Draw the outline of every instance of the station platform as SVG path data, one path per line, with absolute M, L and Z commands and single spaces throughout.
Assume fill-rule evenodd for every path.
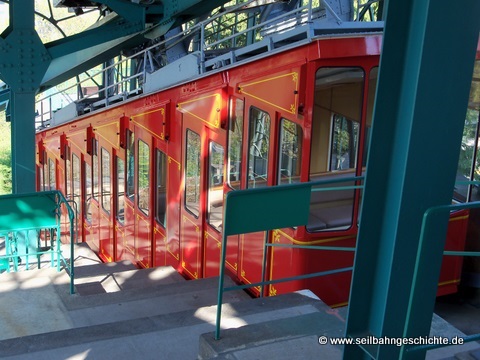
M 69 278 L 65 271 L 58 272 L 50 268 L 0 274 L 0 359 L 69 359 L 73 360 L 86 359 L 238 359 L 251 360 L 266 357 L 280 359 L 342 359 L 342 347 L 337 345 L 319 345 L 319 336 L 341 337 L 345 328 L 346 308 L 331 309 L 308 291 L 265 298 L 253 299 L 243 291 L 225 292 L 223 308 L 221 340 L 214 340 L 218 278 L 187 281 L 171 268 L 167 267 L 140 270 L 127 262 L 103 264 L 85 244 L 78 244 L 75 249 L 76 281 L 76 294 L 69 294 Z M 462 346 L 455 346 L 429 351 L 426 359 L 480 359 L 480 343 L 469 343 Z M 441 309 L 443 318 L 435 314 L 432 324 L 432 336 L 463 336 L 463 332 L 443 319 L 449 316 L 447 310 Z M 472 321 L 469 332 L 479 325 L 480 308 L 469 313 L 463 322 Z M 457 327 L 462 322 L 457 318 Z

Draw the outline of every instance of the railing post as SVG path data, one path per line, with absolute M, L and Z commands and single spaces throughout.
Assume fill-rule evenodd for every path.
M 221 316 L 223 300 L 223 293 L 225 270 L 227 242 L 228 236 L 225 231 L 228 219 L 224 216 L 224 230 L 222 236 L 222 244 L 221 242 L 222 249 L 220 263 L 220 268 L 219 281 L 217 301 L 216 325 L 215 334 L 215 340 L 220 340 L 220 332 Z M 228 203 L 225 200 L 225 209 Z M 225 211 L 226 214 L 226 208 Z

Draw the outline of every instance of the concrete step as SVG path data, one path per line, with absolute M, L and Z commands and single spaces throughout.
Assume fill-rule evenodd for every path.
M 75 266 L 92 265 L 104 263 L 102 261 L 90 247 L 87 243 L 79 243 L 73 245 L 74 249 L 74 256 Z M 63 256 L 67 259 L 71 259 L 71 244 L 62 244 L 61 248 Z
M 469 351 L 456 354 L 454 359 L 457 360 L 480 360 L 480 347 L 476 349 Z
M 177 282 L 185 281 L 185 279 L 170 266 L 145 269 L 138 269 L 134 264 L 129 261 L 122 261 L 107 263 L 103 263 L 93 250 L 86 243 L 74 244 L 74 250 L 75 266 L 74 271 L 76 292 L 81 295 L 92 295 L 120 291 L 127 289 L 135 289 L 146 288 L 152 286 L 171 284 Z M 62 245 L 62 251 L 65 257 L 70 258 L 70 245 Z
M 319 345 L 319 336 L 332 337 L 338 338 L 344 335 L 346 308 L 338 309 L 332 309 L 317 299 L 316 311 L 306 314 L 299 314 L 286 318 L 276 318 L 259 323 L 246 325 L 241 327 L 228 329 L 221 332 L 219 340 L 215 340 L 213 332 L 200 335 L 198 359 L 257 359 L 259 354 L 269 354 L 268 358 L 289 359 L 306 358 L 342 359 L 342 347 L 328 344 Z
M 89 266 L 82 266 L 75 269 L 75 285 L 76 289 L 80 295 L 89 295 L 120 291 L 128 289 L 139 289 L 158 286 L 159 285 L 166 285 L 186 281 L 172 266 L 143 269 L 137 269 L 133 264 L 126 262 L 108 263 Z
M 198 357 L 199 344 L 198 340 L 200 335 L 214 330 L 216 306 L 208 306 L 187 310 L 110 323 L 79 327 L 67 330 L 28 336 L 0 341 L 0 357 L 8 359 L 91 359 L 131 358 L 154 359 L 194 359 Z M 340 321 L 335 315 L 329 315 L 324 304 L 317 300 L 298 294 L 289 294 L 273 297 L 227 303 L 223 305 L 222 320 L 222 328 L 226 329 L 278 319 L 286 319 L 301 316 L 309 317 L 313 314 L 323 313 Z
M 160 281 L 147 287 L 138 287 L 133 286 L 117 292 L 101 292 L 85 296 L 77 293 L 70 296 L 68 284 L 59 284 L 55 286 L 56 291 L 62 300 L 63 304 L 69 311 L 100 306 L 117 304 L 170 296 L 180 296 L 183 294 L 191 294 L 197 292 L 201 292 L 205 290 L 212 294 L 212 301 L 217 299 L 218 277 L 193 280 L 186 280 L 182 278 L 182 281 Z M 240 290 L 232 293 L 232 297 L 251 298 L 248 294 Z M 225 283 L 233 286 L 233 282 L 230 278 L 226 278 Z M 145 270 L 138 270 L 142 272 Z
M 213 332 L 200 335 L 199 359 L 226 359 L 233 360 L 237 359 L 248 360 L 258 359 L 258 354 L 269 354 L 269 357 L 279 359 L 308 359 L 312 358 L 331 359 L 342 359 L 343 347 L 330 345 L 327 341 L 332 338 L 343 338 L 345 331 L 345 321 L 347 314 L 347 308 L 332 309 L 326 307 L 317 306 L 319 312 L 291 317 L 287 319 L 274 319 L 264 322 L 225 330 L 221 332 L 220 340 L 215 340 Z M 426 353 L 426 360 L 461 360 L 480 360 L 480 352 L 478 348 L 478 343 L 470 342 L 463 345 L 450 346 L 431 350 Z M 446 338 L 462 337 L 466 336 L 439 316 L 434 313 L 432 321 L 430 336 Z M 327 344 L 320 344 L 320 337 L 325 337 Z
M 77 279 L 97 276 L 108 275 L 114 273 L 118 273 L 126 271 L 135 270 L 139 269 L 130 261 L 124 260 L 120 261 L 107 263 L 99 263 L 87 265 L 76 265 L 74 270 L 75 272 L 75 276 Z
M 218 278 L 203 279 L 187 281 L 139 289 L 128 289 L 120 292 L 108 293 L 86 296 L 62 296 L 63 304 L 68 311 L 68 315 L 74 327 L 88 326 L 172 313 L 214 305 L 217 301 Z M 249 295 L 242 290 L 225 293 L 225 301 L 231 303 L 250 299 Z M 234 284 L 229 278 L 226 282 L 228 287 Z

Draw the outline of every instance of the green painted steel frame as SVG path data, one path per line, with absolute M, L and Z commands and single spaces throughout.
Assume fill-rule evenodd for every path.
M 339 183 L 363 181 L 363 176 L 353 177 L 312 182 L 233 191 L 227 192 L 224 209 L 224 230 L 222 236 L 222 245 L 217 306 L 215 340 L 220 339 L 220 331 L 223 294 L 226 291 L 256 287 L 261 287 L 261 296 L 263 296 L 263 289 L 265 285 L 329 275 L 348 271 L 352 271 L 353 267 L 348 267 L 272 280 L 265 281 L 266 255 L 266 248 L 271 247 L 283 247 L 330 251 L 347 251 L 354 252 L 355 248 L 350 247 L 316 246 L 273 244 L 265 241 L 264 245 L 261 282 L 224 288 L 224 283 L 227 241 L 229 235 L 242 234 L 259 231 L 268 231 L 281 228 L 298 226 L 307 224 L 310 210 L 310 198 L 312 192 L 323 191 L 330 191 L 350 189 L 361 189 L 362 185 L 314 188 L 315 186 Z M 268 241 L 268 235 L 264 238 Z
M 390 0 L 386 5 L 387 12 L 383 46 L 364 194 L 363 206 L 355 260 L 346 333 L 347 338 L 360 338 L 369 336 L 394 338 L 428 336 L 436 293 L 436 284 L 440 269 L 443 243 L 439 242 L 425 254 L 430 271 L 417 280 L 422 292 L 422 301 L 408 325 L 406 321 L 423 215 L 431 207 L 450 204 L 454 183 L 479 31 L 480 3 L 476 0 L 466 0 L 458 8 L 447 0 L 416 0 L 410 1 Z M 345 347 L 344 359 L 395 359 L 400 358 L 423 359 L 426 351 L 402 352 L 402 348 L 393 345 L 370 348 L 352 345 Z M 433 239 L 445 239 L 449 214 L 444 215 L 427 235 Z
M 466 209 L 480 208 L 480 202 L 471 202 L 473 203 L 456 204 L 433 207 L 427 210 L 423 216 L 419 243 L 413 278 L 411 294 L 407 312 L 406 326 L 404 332 L 403 338 L 407 338 L 411 331 L 410 327 L 415 326 L 415 321 L 422 319 L 426 322 L 431 322 L 432 314 L 424 313 L 423 303 L 424 301 L 423 296 L 425 292 L 436 292 L 437 282 L 427 283 L 428 280 L 438 275 L 436 269 L 431 266 L 430 260 L 431 252 L 435 252 L 442 251 L 442 255 L 463 256 L 480 256 L 480 252 L 458 251 L 444 251 L 440 246 L 444 244 L 429 233 L 437 226 L 438 217 L 449 216 L 450 212 Z M 401 354 L 413 353 L 415 351 L 424 352 L 428 350 L 448 346 L 436 344 L 432 345 L 406 346 L 402 347 Z M 463 337 L 464 342 L 476 341 L 480 339 L 480 334 L 476 334 Z M 425 277 L 427 281 L 423 281 Z M 424 286 L 428 286 L 427 290 Z
M 73 36 L 43 45 L 35 29 L 34 15 L 35 11 L 34 0 L 9 0 L 10 22 L 8 27 L 0 36 L 0 78 L 8 84 L 11 90 L 12 152 L 12 192 L 17 194 L 34 192 L 36 187 L 35 168 L 35 130 L 34 126 L 35 94 L 39 89 L 53 86 L 72 77 L 117 55 L 122 48 L 138 45 L 146 41 L 143 35 L 147 27 L 147 19 L 157 19 L 161 22 L 155 26 L 156 37 L 163 35 L 173 26 L 194 17 L 200 11 L 210 11 L 228 1 L 224 0 L 207 1 L 203 0 L 179 0 L 171 1 L 164 5 L 145 6 L 138 3 L 119 0 L 109 0 L 97 1 L 111 7 L 120 17 L 106 22 L 102 25 Z
M 8 261 L 19 256 L 27 255 L 27 269 L 28 267 L 28 256 L 38 256 L 49 251 L 38 250 L 28 255 L 29 231 L 50 231 L 51 240 L 53 237 L 53 231 L 56 231 L 56 241 L 54 247 L 51 252 L 52 260 L 52 267 L 54 262 L 54 255 L 57 255 L 57 271 L 60 271 L 60 263 L 62 260 L 66 263 L 60 248 L 60 227 L 61 205 L 65 206 L 70 223 L 70 260 L 69 264 L 70 282 L 70 293 L 74 294 L 74 234 L 75 214 L 68 202 L 60 191 L 54 190 L 49 191 L 17 194 L 0 196 L 0 236 L 5 237 L 7 253 L 5 257 Z M 10 253 L 9 250 L 12 243 L 18 241 L 19 237 L 24 238 L 26 249 L 26 254 Z
M 220 271 L 217 306 L 215 339 L 220 339 L 220 327 L 223 297 L 225 269 L 227 242 L 228 235 L 270 230 L 283 227 L 304 225 L 308 222 L 311 184 L 307 183 L 296 184 L 232 191 L 226 194 L 224 209 L 224 230 L 222 236 L 222 249 L 220 263 Z M 265 249 L 262 270 L 262 286 L 264 285 Z

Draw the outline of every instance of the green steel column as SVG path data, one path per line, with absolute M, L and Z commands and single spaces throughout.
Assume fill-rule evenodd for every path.
M 5 40 L 2 44 L 2 57 L 0 61 L 2 77 L 11 88 L 11 121 L 12 127 L 11 131 L 12 145 L 12 193 L 18 193 L 35 192 L 35 130 L 34 126 L 35 94 L 41 79 L 48 64 L 49 59 L 39 38 L 34 28 L 34 0 L 27 0 L 23 1 L 13 0 L 10 4 L 10 22 L 9 27 L 5 32 Z
M 441 252 L 448 222 L 448 213 L 439 220 L 436 228 L 428 233 L 429 239 L 436 239 L 437 247 L 428 254 L 432 271 L 419 278 L 425 289 L 421 302 L 416 301 L 415 317 L 407 324 L 408 306 L 423 214 L 429 207 L 450 203 L 452 195 L 479 31 L 480 0 L 465 0 L 459 4 L 446 0 L 392 0 L 386 3 L 386 23 L 375 110 L 373 130 L 365 186 L 364 199 L 352 285 L 346 335 L 355 338 L 368 336 L 383 337 L 427 336 L 429 332 L 441 260 Z M 425 352 L 406 353 L 403 348 L 395 346 L 369 346 L 362 348 L 353 345 L 345 348 L 344 359 L 377 358 L 381 359 L 424 358 Z
M 12 169 L 12 193 L 16 194 L 33 192 L 36 190 L 35 186 L 36 182 L 35 171 L 35 156 L 36 152 L 35 145 L 35 128 L 34 124 L 35 96 L 35 92 L 12 92 L 11 111 L 12 116 L 11 125 Z
M 0 76 L 9 86 L 11 90 L 10 101 L 12 149 L 12 193 L 23 193 L 35 191 L 35 130 L 34 126 L 35 94 L 42 78 L 49 63 L 50 58 L 34 29 L 34 0 L 13 0 L 9 2 L 10 18 L 10 23 L 8 28 L 2 33 L 0 41 Z

